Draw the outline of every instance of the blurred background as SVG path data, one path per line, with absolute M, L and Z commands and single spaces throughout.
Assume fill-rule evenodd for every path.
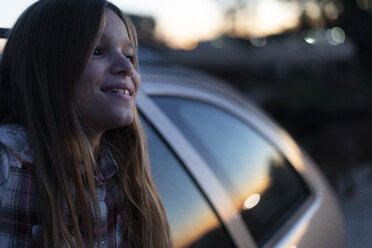
M 188 66 L 214 74 L 228 81 L 249 99 L 259 105 L 292 135 L 295 139 L 315 160 L 330 182 L 339 197 L 345 217 L 347 247 L 372 247 L 372 213 L 369 209 L 372 205 L 372 154 L 370 150 L 372 142 L 372 72 L 371 68 L 372 42 L 372 0 L 197 0 L 171 1 L 164 0 L 153 3 L 143 0 L 143 5 L 131 8 L 130 0 L 120 6 L 130 12 L 139 34 L 140 44 L 152 47 L 161 52 L 164 57 L 178 64 Z
M 291 134 L 294 138 L 312 157 L 326 176 L 337 193 L 344 211 L 346 226 L 347 247 L 372 247 L 372 211 L 368 211 L 372 203 L 372 154 L 370 150 L 372 138 L 372 74 L 371 66 L 372 44 L 372 0 L 177 0 L 118 0 L 112 1 L 130 15 L 137 29 L 140 44 L 155 49 L 165 58 L 175 63 L 196 68 L 218 76 L 226 80 L 242 94 L 260 106 Z M 7 4 L 0 11 L 0 27 L 11 27 L 22 11 L 34 1 L 30 0 L 18 0 Z M 0 39 L 0 50 L 6 41 Z
M 154 4 L 146 3 L 139 9 L 133 9 L 132 16 L 139 33 L 140 43 L 154 48 L 161 52 L 163 56 L 175 63 L 193 67 L 224 78 L 252 101 L 259 105 L 284 127 L 315 160 L 330 182 L 339 197 L 345 215 L 347 247 L 372 247 L 372 213 L 369 209 L 372 204 L 372 154 L 370 150 L 372 138 L 372 74 L 371 66 L 372 44 L 372 0 L 226 0 L 164 1 Z M 128 2 L 127 10 L 131 10 Z

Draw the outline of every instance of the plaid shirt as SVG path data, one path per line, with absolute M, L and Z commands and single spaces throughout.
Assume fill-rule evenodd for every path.
M 27 133 L 23 127 L 18 125 L 0 125 L 0 232 L 0 247 L 39 247 L 42 243 L 43 237 L 42 218 L 43 218 L 37 179 L 31 169 L 33 158 L 33 153 L 27 140 Z M 108 149 L 106 152 L 102 152 L 100 162 L 100 172 L 96 178 L 96 190 L 100 209 L 99 224 L 94 226 L 94 237 L 100 234 L 99 247 L 120 247 L 121 239 L 122 222 L 118 214 L 118 202 L 119 198 L 118 181 L 116 174 L 117 170 L 117 165 Z M 68 227 L 71 219 L 66 205 L 65 214 Z M 96 239 L 94 246 L 98 247 L 98 242 Z

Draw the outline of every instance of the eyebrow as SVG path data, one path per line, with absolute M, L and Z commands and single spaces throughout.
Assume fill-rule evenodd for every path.
M 129 39 L 125 39 L 121 41 L 122 45 L 122 47 L 125 47 L 125 49 L 134 49 L 134 47 L 131 40 L 130 41 L 130 37 Z M 100 37 L 99 40 L 99 42 L 108 43 L 106 42 L 111 42 L 112 39 L 111 39 L 103 32 Z

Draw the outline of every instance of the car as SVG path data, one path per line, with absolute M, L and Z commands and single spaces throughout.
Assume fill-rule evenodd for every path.
M 315 247 L 344 247 L 344 229 L 342 213 L 336 196 L 318 167 L 285 130 L 231 86 L 220 79 L 195 70 L 174 65 L 155 52 L 146 48 L 140 48 L 140 64 L 142 83 L 137 99 L 137 104 L 147 137 L 152 173 L 167 213 L 176 247 Z
M 175 247 L 211 248 L 226 247 L 301 247 L 305 248 L 322 247 L 343 247 L 345 242 L 343 219 L 337 198 L 317 166 L 300 146 L 277 124 L 266 114 L 228 84 L 220 79 L 195 70 L 175 65 L 162 57 L 159 52 L 140 46 L 140 66 L 142 83 L 136 99 L 139 112 L 147 138 L 151 168 L 153 176 L 168 217 Z M 7 30 L 1 30 L 4 39 Z

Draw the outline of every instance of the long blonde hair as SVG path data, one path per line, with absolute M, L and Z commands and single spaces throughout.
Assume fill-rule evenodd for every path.
M 40 0 L 28 8 L 17 21 L 10 35 L 4 50 L 0 66 L 0 122 L 9 117 L 14 123 L 23 124 L 28 130 L 30 143 L 34 151 L 35 159 L 33 166 L 34 173 L 38 179 L 43 213 L 44 247 L 61 247 L 61 239 L 71 247 L 83 247 L 84 243 L 93 246 L 93 226 L 96 221 L 91 216 L 98 216 L 99 210 L 95 186 L 94 176 L 98 168 L 94 152 L 76 105 L 74 90 L 94 48 L 94 42 L 102 28 L 103 18 L 105 8 L 110 8 L 123 20 L 133 45 L 137 47 L 136 33 L 130 21 L 116 6 L 103 0 Z M 104 133 L 100 141 L 109 146 L 118 165 L 120 196 L 119 212 L 126 224 L 124 238 L 128 247 L 172 247 L 169 228 L 165 212 L 151 177 L 145 137 L 136 110 L 133 123 L 126 127 L 110 130 Z M 71 218 L 71 229 L 66 225 L 64 214 L 64 204 L 68 207 Z M 134 62 L 138 70 L 138 60 Z

